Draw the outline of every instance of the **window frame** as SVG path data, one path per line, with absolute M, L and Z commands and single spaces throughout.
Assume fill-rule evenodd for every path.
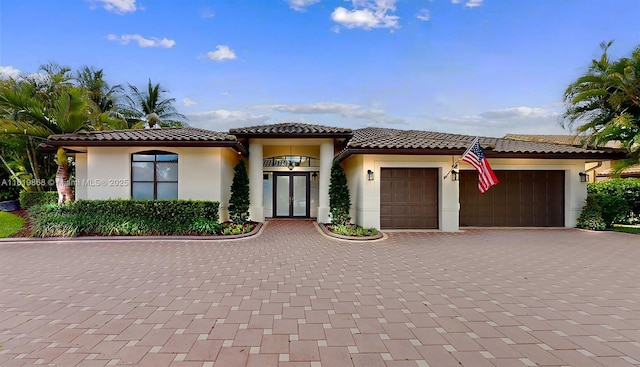
M 151 150 L 145 151 L 136 152 L 131 154 L 130 165 L 131 188 L 130 195 L 132 200 L 171 200 L 179 198 L 179 175 L 178 177 L 179 169 L 179 154 L 174 152 L 158 150 Z M 153 163 L 153 181 L 145 180 L 135 180 L 133 172 L 134 168 L 134 163 L 138 162 Z M 159 181 L 157 176 L 158 168 L 158 163 L 168 163 L 175 164 L 177 173 L 176 174 L 176 180 L 169 181 L 165 180 Z M 153 198 L 147 199 L 138 199 L 134 198 L 134 183 L 153 183 Z M 158 199 L 158 182 L 163 183 L 175 183 L 176 187 L 176 198 Z M 158 160 L 158 157 L 163 155 L 171 155 L 176 157 L 175 161 Z M 153 156 L 153 160 L 136 160 L 133 158 L 137 155 L 144 155 Z

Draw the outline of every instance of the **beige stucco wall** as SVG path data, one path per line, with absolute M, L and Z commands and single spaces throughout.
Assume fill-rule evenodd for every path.
M 233 177 L 233 169 L 239 158 L 237 153 L 229 148 L 185 147 L 186 148 L 168 147 L 88 147 L 86 157 L 86 181 L 76 183 L 85 186 L 87 199 L 131 199 L 131 154 L 148 150 L 161 150 L 178 154 L 178 199 L 214 200 L 220 202 L 220 220 L 227 220 L 227 210 L 231 184 Z M 77 186 L 76 191 L 85 189 Z
M 361 226 L 380 228 L 380 172 L 382 168 L 438 168 L 441 179 L 439 183 L 439 229 L 443 231 L 457 231 L 459 227 L 459 182 L 452 181 L 450 177 L 443 179 L 444 175 L 448 172 L 454 162 L 458 160 L 460 156 L 422 156 L 400 155 L 356 155 L 348 158 L 343 164 L 348 180 L 352 202 L 351 216 L 354 222 Z M 565 170 L 565 227 L 574 227 L 586 196 L 586 183 L 581 183 L 578 173 L 584 170 L 584 160 L 503 159 L 489 159 L 493 170 Z M 370 168 L 374 173 L 374 181 L 369 181 L 366 175 Z M 464 162 L 460 164 L 460 169 L 474 169 Z
M 75 167 L 75 199 L 87 199 L 87 185 L 81 184 L 87 182 L 87 154 L 83 153 L 76 153 L 74 157 Z

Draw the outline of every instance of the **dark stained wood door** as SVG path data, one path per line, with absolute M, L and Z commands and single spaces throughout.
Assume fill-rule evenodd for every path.
M 503 170 L 494 172 L 500 182 L 496 185 L 491 187 L 486 193 L 480 194 L 477 188 L 478 178 L 476 171 L 460 171 L 460 226 L 497 227 L 564 227 L 564 188 L 565 184 L 564 171 L 520 170 L 507 171 Z
M 438 170 L 431 168 L 381 168 L 380 223 L 382 229 L 434 229 L 439 227 L 438 212 Z

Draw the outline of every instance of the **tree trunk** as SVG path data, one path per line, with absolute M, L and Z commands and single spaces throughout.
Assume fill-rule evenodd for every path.
M 69 182 L 69 163 L 60 165 L 59 163 L 56 173 L 56 185 L 59 197 L 58 202 L 59 205 L 63 205 L 68 201 L 72 201 L 74 200 L 71 186 Z
M 68 201 L 74 201 L 73 192 L 69 180 L 69 170 L 70 166 L 65 152 L 63 148 L 58 148 L 57 159 L 58 168 L 56 172 L 56 177 L 55 181 L 59 197 L 58 201 L 58 205 L 64 205 Z

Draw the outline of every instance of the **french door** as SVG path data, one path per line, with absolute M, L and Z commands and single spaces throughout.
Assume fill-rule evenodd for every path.
M 310 199 L 309 180 L 309 173 L 305 172 L 274 172 L 273 199 L 274 217 L 305 218 L 310 217 L 310 210 L 309 203 Z

